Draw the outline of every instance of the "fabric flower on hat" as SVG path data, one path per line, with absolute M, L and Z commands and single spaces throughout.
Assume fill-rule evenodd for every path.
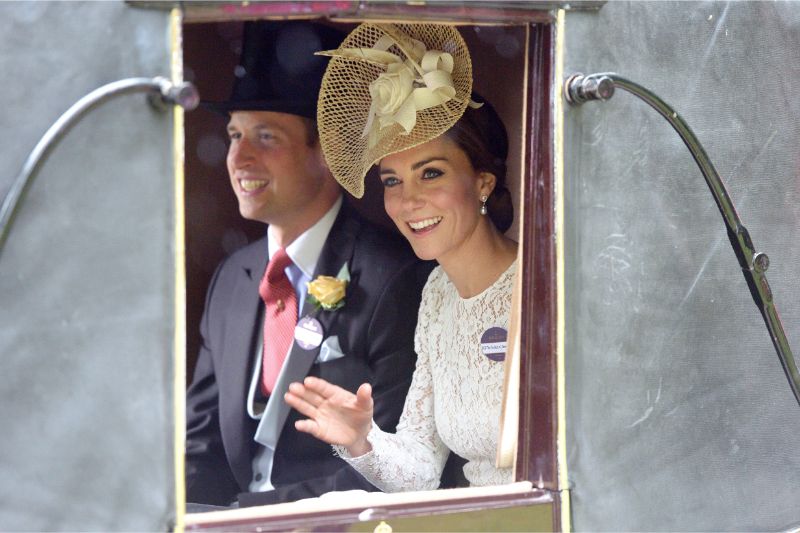
M 468 106 L 477 106 L 472 100 L 472 64 L 466 44 L 455 26 L 427 23 L 362 23 L 349 34 L 337 49 L 317 53 L 331 58 L 325 73 L 319 95 L 317 121 L 321 146 L 327 164 L 336 180 L 355 197 L 361 198 L 365 191 L 364 178 L 369 169 L 387 155 L 411 148 L 441 135 L 457 122 Z
M 378 142 L 378 131 L 394 124 L 399 124 L 408 135 L 416 124 L 417 112 L 443 104 L 456 96 L 452 78 L 454 63 L 453 57 L 450 53 L 438 50 L 428 50 L 424 43 L 392 31 L 393 27 L 386 24 L 387 32 L 370 48 L 345 48 L 334 51 L 319 52 L 318 54 L 336 57 L 356 58 L 385 67 L 386 71 L 378 76 L 368 87 L 372 101 L 362 136 L 368 137 L 368 144 L 371 148 Z M 408 57 L 404 60 L 398 55 L 387 51 L 396 44 Z
M 369 87 L 369 91 L 372 98 L 372 105 L 369 112 L 370 118 L 363 134 L 367 134 L 372 126 L 374 117 L 378 118 L 381 128 L 398 121 L 401 125 L 416 122 L 416 111 L 413 105 L 413 100 L 409 98 L 413 90 L 414 75 L 412 71 L 407 65 L 400 63 L 393 63 L 388 66 L 387 72 L 380 75 Z M 405 131 L 410 130 L 404 126 Z

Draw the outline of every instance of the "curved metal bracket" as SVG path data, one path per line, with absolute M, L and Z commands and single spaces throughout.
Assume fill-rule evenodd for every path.
M 715 200 L 726 225 L 727 233 L 753 298 L 762 315 L 783 368 L 795 397 L 800 405 L 800 375 L 779 317 L 765 273 L 769 265 L 769 259 L 765 253 L 756 252 L 748 231 L 742 223 L 720 177 L 699 141 L 684 120 L 668 105 L 656 95 L 647 89 L 614 73 L 598 73 L 589 75 L 575 74 L 565 81 L 564 90 L 565 98 L 571 105 L 579 105 L 591 100 L 607 100 L 613 96 L 615 88 L 620 88 L 640 98 L 662 115 L 679 134 L 698 165 Z
M 149 103 L 160 110 L 166 110 L 168 105 L 179 105 L 188 110 L 196 108 L 199 103 L 199 95 L 195 87 L 188 82 L 174 84 L 162 76 L 153 78 L 129 78 L 110 83 L 92 91 L 74 104 L 53 123 L 31 152 L 0 206 L 0 254 L 10 231 L 14 218 L 27 190 L 35 177 L 35 173 L 50 151 L 75 123 L 88 111 L 101 103 L 118 95 L 141 92 L 149 92 Z

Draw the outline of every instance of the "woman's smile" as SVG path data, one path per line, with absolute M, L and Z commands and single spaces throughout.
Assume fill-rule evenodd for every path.
M 411 221 L 407 222 L 408 225 L 415 234 L 425 234 L 429 233 L 434 230 L 437 225 L 443 220 L 443 217 L 439 216 L 422 219 L 415 221 Z

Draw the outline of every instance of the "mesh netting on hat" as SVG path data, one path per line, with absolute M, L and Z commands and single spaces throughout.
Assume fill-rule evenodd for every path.
M 453 98 L 439 105 L 418 111 L 413 129 L 408 134 L 400 124 L 393 124 L 378 130 L 372 147 L 364 133 L 372 101 L 369 89 L 370 84 L 386 71 L 386 66 L 366 59 L 332 56 L 324 75 L 318 102 L 317 118 L 321 145 L 326 161 L 334 176 L 345 189 L 359 199 L 364 195 L 364 177 L 372 166 L 387 155 L 411 148 L 437 137 L 452 127 L 463 114 L 470 100 L 472 85 L 472 64 L 466 44 L 457 29 L 451 26 L 432 24 L 377 24 L 363 23 L 348 35 L 338 49 L 372 48 L 381 37 L 388 33 L 401 45 L 393 44 L 387 51 L 405 60 L 411 47 L 408 37 L 424 43 L 428 51 L 435 50 L 450 53 L 453 58 L 452 82 L 456 93 Z

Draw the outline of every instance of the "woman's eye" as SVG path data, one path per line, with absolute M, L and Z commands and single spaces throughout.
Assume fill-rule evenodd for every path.
M 241 134 L 238 132 L 229 132 L 228 136 L 230 141 L 237 140 L 241 137 Z
M 390 188 L 395 186 L 399 184 L 400 182 L 399 178 L 393 177 L 385 177 L 387 178 L 383 178 L 382 182 L 384 187 L 386 188 Z
M 425 179 L 433 179 L 438 177 L 442 175 L 444 173 L 440 170 L 435 168 L 426 168 L 423 172 L 422 176 L 424 180 Z
M 262 141 L 269 141 L 273 139 L 274 138 L 272 134 L 264 132 L 259 134 L 259 139 Z

